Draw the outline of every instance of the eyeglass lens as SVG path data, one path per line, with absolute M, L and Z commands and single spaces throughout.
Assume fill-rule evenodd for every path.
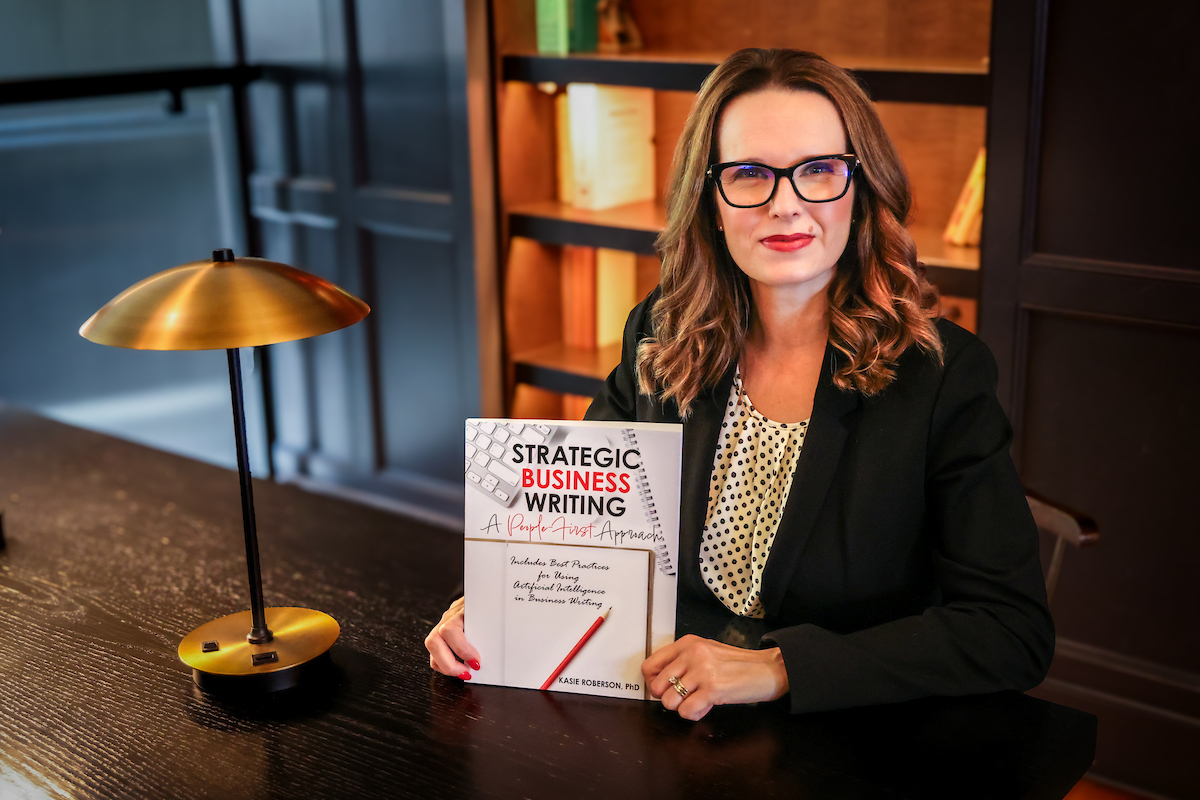
M 792 179 L 801 198 L 810 202 L 820 202 L 834 199 L 845 192 L 850 178 L 850 167 L 846 162 L 838 159 L 823 159 L 804 163 L 793 172 Z M 720 183 L 726 199 L 731 204 L 741 206 L 753 206 L 767 203 L 776 184 L 776 172 L 770 168 L 758 165 L 740 164 L 726 167 L 719 174 Z

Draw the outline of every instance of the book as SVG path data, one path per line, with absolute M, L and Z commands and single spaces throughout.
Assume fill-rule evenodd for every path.
M 572 204 L 581 209 L 600 210 L 634 202 L 652 200 L 655 196 L 654 91 L 648 88 L 608 86 L 570 82 L 567 86 L 567 110 L 574 195 Z
M 562 271 L 561 275 L 563 343 L 571 347 L 591 349 L 596 347 L 596 309 L 597 253 L 596 248 L 574 245 L 564 245 L 562 249 Z
M 555 125 L 557 188 L 559 202 L 568 205 L 573 204 L 575 192 L 573 159 L 571 147 L 569 109 L 568 95 L 565 91 L 555 95 Z
M 537 53 L 544 55 L 568 55 L 570 40 L 570 5 L 573 0 L 535 0 Z
M 598 22 L 597 5 L 595 0 L 570 0 L 569 39 L 569 47 L 571 52 L 595 52 L 598 44 Z
M 536 0 L 535 12 L 536 16 L 537 50 L 539 54 L 564 56 L 571 52 L 592 52 L 597 49 L 599 26 L 596 6 L 594 0 Z
M 565 422 L 545 420 L 468 419 L 464 549 L 465 633 L 481 654 L 481 667 L 472 677 L 478 683 L 649 700 L 650 695 L 639 666 L 652 652 L 674 640 L 678 549 L 678 518 L 682 439 L 682 425 L 621 422 Z
M 986 159 L 985 149 L 981 147 L 953 210 L 949 221 L 943 233 L 943 240 L 947 243 L 959 246 L 977 246 L 980 240 Z
M 599 247 L 596 252 L 596 313 L 596 345 L 600 347 L 621 342 L 624 331 L 624 326 L 630 311 L 636 304 L 637 264 L 636 253 Z

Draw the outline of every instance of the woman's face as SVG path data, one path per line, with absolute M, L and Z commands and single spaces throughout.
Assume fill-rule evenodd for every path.
M 768 204 L 752 208 L 738 208 L 728 205 L 714 186 L 717 217 L 733 260 L 752 282 L 778 288 L 796 287 L 814 292 L 827 284 L 849 238 L 854 186 L 839 200 L 816 204 L 801 200 L 787 179 L 782 179 Z M 810 157 L 849 153 L 849 143 L 838 111 L 826 97 L 810 91 L 772 88 L 737 97 L 725 107 L 718 128 L 718 149 L 720 162 L 751 161 L 774 167 L 788 167 Z

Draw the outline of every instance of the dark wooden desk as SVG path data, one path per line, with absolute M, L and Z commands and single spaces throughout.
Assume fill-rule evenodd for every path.
M 328 684 L 238 704 L 199 694 L 175 652 L 180 637 L 200 623 L 247 607 L 237 474 L 0 407 L 0 495 L 8 546 L 0 552 L 0 794 L 13 785 L 32 797 L 140 798 L 597 797 L 641 798 L 780 797 L 849 798 L 904 797 L 1002 798 L 1063 796 L 1093 761 L 1096 720 L 1087 714 L 1014 693 L 792 717 L 777 706 L 718 708 L 698 724 L 684 722 L 654 704 L 468 685 L 430 674 L 422 640 L 462 571 L 459 535 L 288 487 L 259 482 L 255 487 L 267 604 L 302 605 L 330 612 L 343 626 Z

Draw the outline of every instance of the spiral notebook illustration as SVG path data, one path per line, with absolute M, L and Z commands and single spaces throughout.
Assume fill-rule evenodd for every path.
M 682 425 L 645 423 L 472 419 L 466 421 L 465 585 L 467 638 L 480 650 L 482 666 L 472 682 L 630 698 L 647 698 L 639 665 L 652 651 L 674 639 L 678 518 Z

